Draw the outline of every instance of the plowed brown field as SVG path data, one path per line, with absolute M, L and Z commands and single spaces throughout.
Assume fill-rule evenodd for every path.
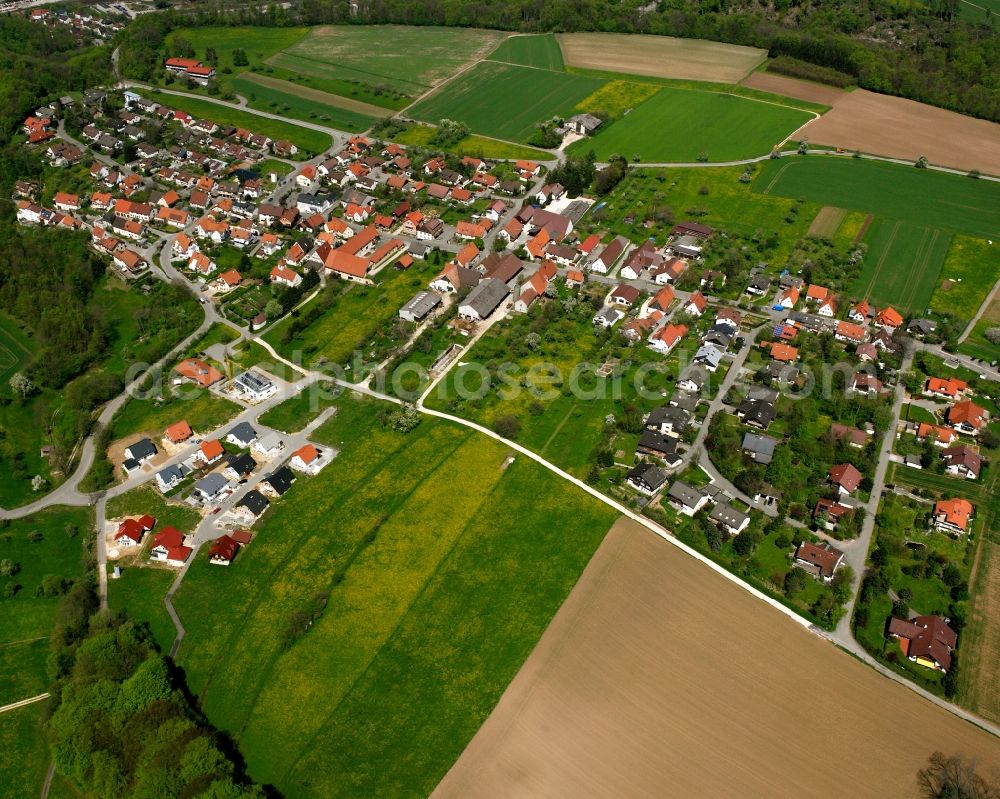
M 784 96 L 825 105 L 832 105 L 845 94 L 844 90 L 834 87 L 767 72 L 755 71 L 742 81 L 743 86 Z
M 703 40 L 685 39 L 663 36 L 593 32 L 558 34 L 565 64 L 570 66 L 621 73 L 657 77 L 733 83 L 739 82 L 766 57 L 766 50 Z
M 986 773 L 1000 765 L 1000 740 L 957 718 L 851 658 L 633 522 L 621 521 L 615 526 L 499 704 L 433 795 L 439 799 L 571 797 L 705 797 L 888 798 L 917 796 L 916 773 L 935 749 L 975 758 Z
M 1000 124 L 973 118 L 913 101 L 858 89 L 844 94 L 825 115 L 806 124 L 800 131 L 810 142 L 879 155 L 914 160 L 923 154 L 934 164 L 964 170 L 976 169 L 992 175 L 1000 175 Z

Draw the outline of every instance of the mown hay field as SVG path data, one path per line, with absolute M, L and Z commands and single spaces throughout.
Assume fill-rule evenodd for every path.
M 349 112 L 356 117 L 356 124 L 370 125 L 373 117 L 390 115 L 393 111 L 383 107 L 305 86 L 300 86 L 294 82 L 255 73 L 246 73 L 239 80 L 243 82 L 244 88 L 248 84 L 256 84 L 251 90 L 257 94 L 258 99 L 267 102 L 289 102 L 280 95 L 294 96 L 305 103 L 300 107 L 292 106 L 293 110 L 304 112 L 308 114 L 317 113 L 320 122 L 325 121 L 324 115 L 333 114 L 330 119 L 336 122 L 338 113 Z M 266 90 L 262 95 L 262 89 L 274 90 L 273 98 Z
M 509 465 L 507 448 L 466 429 L 427 419 L 405 436 L 382 426 L 376 418 L 384 404 L 345 397 L 313 438 L 340 448 L 340 454 L 317 478 L 301 478 L 264 518 L 254 540 L 228 569 L 210 566 L 201 552 L 175 601 L 188 632 L 178 658 L 210 721 L 236 737 L 254 778 L 275 784 L 287 797 L 427 795 L 470 740 L 537 641 L 613 521 L 614 512 L 521 457 Z M 284 639 L 293 615 L 308 606 L 318 591 L 328 593 L 326 609 L 301 638 Z
M 498 61 L 556 71 L 564 71 L 564 63 L 559 43 L 554 34 L 540 34 L 538 35 L 513 35 L 503 40 L 489 56 L 490 60 Z
M 600 797 L 665 795 L 718 797 L 775 797 L 888 799 L 918 796 L 916 774 L 935 750 L 972 757 L 987 775 L 1000 764 L 1000 741 L 875 672 L 632 521 L 618 522 L 490 717 L 435 792 L 434 799 L 517 799 L 542 796 Z
M 960 682 L 961 697 L 964 705 L 987 718 L 1000 719 L 1000 544 L 996 540 L 996 531 L 986 530 L 981 545 L 980 562 L 973 587 L 974 594 L 971 617 L 964 631 L 966 637 Z
M 767 51 L 761 49 L 710 41 L 660 36 L 595 32 L 558 34 L 566 66 L 655 77 L 729 83 L 737 83 L 764 60 Z
M 322 26 L 311 29 L 308 35 L 283 50 L 287 54 L 321 64 L 334 65 L 342 78 L 352 76 L 370 82 L 396 87 L 408 93 L 429 88 L 449 77 L 464 65 L 484 58 L 504 36 L 502 32 L 486 30 L 436 27 L 382 26 L 353 26 Z M 275 64 L 285 66 L 279 59 Z
M 432 94 L 407 109 L 406 115 L 415 119 L 435 123 L 445 118 L 465 122 L 473 132 L 517 142 L 525 142 L 540 123 L 557 116 L 567 116 L 573 113 L 577 104 L 598 89 L 604 83 L 601 79 L 490 61 L 477 64 L 461 76 L 460 80 L 451 81 Z
M 723 93 L 664 87 L 625 116 L 597 132 L 596 136 L 571 145 L 570 152 L 584 152 L 593 148 L 599 160 L 606 160 L 615 155 L 622 155 L 631 161 L 654 162 L 694 162 L 704 155 L 710 161 L 727 161 L 765 155 L 812 116 L 808 112 Z

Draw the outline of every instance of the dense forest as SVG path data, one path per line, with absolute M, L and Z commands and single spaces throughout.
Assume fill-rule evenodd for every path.
M 379 23 L 484 27 L 531 32 L 594 31 L 634 32 L 707 39 L 765 48 L 773 56 L 784 56 L 833 70 L 869 90 L 902 96 L 987 119 L 1000 120 L 1000 38 L 995 27 L 998 17 L 984 12 L 981 22 L 958 15 L 959 0 L 931 0 L 927 4 L 903 0 L 664 0 L 388 0 L 302 0 L 288 5 L 272 3 L 268 5 L 209 3 L 187 7 L 182 15 L 185 24 L 239 24 L 283 26 L 296 24 Z M 152 63 L 150 46 L 169 19 L 152 14 L 136 22 L 130 35 L 141 45 L 129 64 L 136 78 Z
M 232 747 L 209 726 L 191 702 L 179 673 L 156 649 L 147 627 L 132 622 L 124 616 L 97 613 L 97 601 L 91 576 L 79 579 L 60 601 L 48 665 L 52 680 L 48 727 L 57 771 L 91 797 L 205 797 L 209 799 L 236 799 L 265 796 L 261 789 L 242 776 L 242 764 Z

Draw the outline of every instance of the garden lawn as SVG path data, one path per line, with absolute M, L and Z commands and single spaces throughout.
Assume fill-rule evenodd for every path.
M 562 50 L 554 33 L 535 35 L 513 35 L 503 40 L 500 44 L 489 56 L 490 60 L 562 72 L 564 68 Z
M 890 304 L 905 315 L 923 313 L 929 306 L 952 235 L 942 230 L 901 221 L 878 219 L 870 226 L 863 240 L 869 247 L 861 270 L 851 292 L 854 296 L 867 298 L 878 304 Z
M 242 407 L 226 399 L 190 384 L 167 388 L 167 396 L 161 399 L 146 399 L 130 398 L 116 414 L 111 424 L 111 438 L 116 440 L 135 433 L 145 433 L 155 439 L 161 436 L 166 427 L 179 420 L 186 420 L 193 430 L 204 433 L 219 427 L 239 413 Z
M 765 162 L 754 184 L 754 190 L 763 194 L 805 199 L 815 203 L 862 211 L 914 224 L 982 238 L 995 237 L 1000 226 L 1000 186 L 992 182 L 872 160 L 837 156 L 786 156 Z
M 293 123 L 272 119 L 190 95 L 162 94 L 158 98 L 164 105 L 185 111 L 196 117 L 210 120 L 222 125 L 230 125 L 250 130 L 256 133 L 264 134 L 275 140 L 287 139 L 307 154 L 319 153 L 331 146 L 331 136 L 322 132 L 302 127 Z
M 286 433 L 294 433 L 306 427 L 328 407 L 337 405 L 338 400 L 335 394 L 340 392 L 333 383 L 314 383 L 265 412 L 259 419 L 261 424 Z
M 954 236 L 929 305 L 933 310 L 951 313 L 965 320 L 971 320 L 983 303 L 1000 275 L 1000 244 L 965 236 Z
M 583 153 L 593 149 L 599 161 L 605 161 L 614 155 L 623 155 L 631 161 L 660 162 L 692 162 L 706 154 L 709 161 L 728 161 L 764 155 L 813 116 L 797 109 L 760 102 L 729 94 L 664 87 L 625 116 L 603 128 L 593 137 L 574 143 L 568 151 Z
M 345 397 L 335 417 L 322 426 L 316 438 L 339 443 L 340 456 L 314 479 L 301 478 L 268 515 L 254 541 L 227 570 L 217 570 L 199 556 L 175 599 L 188 632 L 179 657 L 210 721 L 235 735 L 254 778 L 275 784 L 286 797 L 428 795 L 482 723 L 567 594 L 613 520 L 614 512 L 525 459 L 504 467 L 509 450 L 466 429 L 427 419 L 408 435 L 385 429 L 374 419 L 384 405 Z M 282 644 L 289 621 L 318 592 L 329 592 L 326 609 L 301 638 Z M 224 609 L 235 603 L 244 610 L 238 618 Z M 560 522 L 573 513 L 572 535 Z M 498 514 L 516 522 L 497 526 Z
M 19 799 L 40 794 L 49 761 L 49 753 L 42 726 L 42 704 L 35 704 L 0 714 L 0 749 L 4 753 L 0 761 L 0 796 L 4 799 Z
M 489 61 L 477 64 L 462 75 L 461 79 L 447 83 L 436 92 L 407 109 L 407 115 L 420 120 L 436 123 L 443 118 L 465 122 L 473 132 L 506 140 L 523 142 L 529 138 L 539 124 L 557 116 L 570 116 L 577 104 L 603 85 L 600 79 Z
M 168 652 L 175 637 L 176 632 L 163 600 L 176 575 L 171 569 L 134 566 L 125 566 L 118 579 L 109 579 L 108 598 L 109 608 L 113 611 L 123 611 L 134 621 L 147 623 L 159 650 L 164 653 Z
M 360 132 L 370 127 L 374 121 L 374 117 L 354 109 L 338 106 L 339 97 L 332 95 L 324 95 L 330 102 L 324 102 L 317 97 L 310 97 L 295 93 L 296 85 L 289 82 L 283 82 L 289 90 L 285 91 L 278 87 L 260 82 L 254 74 L 250 76 L 235 78 L 232 82 L 234 90 L 247 98 L 250 106 L 271 113 L 284 115 L 351 132 Z M 345 104 L 351 101 L 343 100 Z M 306 89 L 302 91 L 315 91 Z
M 166 500 L 161 494 L 149 485 L 144 485 L 107 500 L 105 515 L 107 519 L 119 519 L 123 517 L 150 514 L 156 519 L 156 530 L 168 525 L 173 526 L 185 533 L 192 532 L 201 518 L 197 511 L 186 505 Z
M 344 289 L 325 313 L 290 341 L 283 341 L 283 333 L 290 325 L 293 317 L 287 317 L 270 329 L 263 338 L 284 356 L 297 363 L 296 356 L 300 355 L 305 366 L 313 365 L 320 358 L 339 364 L 349 363 L 354 353 L 362 351 L 373 334 L 384 325 L 391 324 L 401 306 L 423 287 L 434 271 L 433 266 L 418 261 L 409 271 L 400 271 L 388 266 L 379 275 L 380 283 L 375 286 L 330 281 L 327 291 Z M 305 310 L 322 299 L 320 294 L 301 310 Z

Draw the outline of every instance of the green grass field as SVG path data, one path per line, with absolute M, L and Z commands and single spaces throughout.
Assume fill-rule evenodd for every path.
M 878 304 L 891 304 L 904 314 L 925 313 L 938 282 L 938 277 L 953 235 L 937 229 L 894 220 L 878 220 L 870 226 L 863 240 L 869 247 L 864 266 L 853 287 L 853 296 L 868 298 Z
M 512 141 L 526 141 L 538 124 L 558 115 L 570 115 L 577 104 L 597 90 L 602 83 L 600 79 L 490 61 L 479 63 L 462 75 L 461 80 L 452 81 L 433 94 L 407 109 L 407 116 L 434 123 L 444 118 L 462 121 L 476 133 Z
M 335 415 L 314 436 L 342 447 L 339 457 L 316 478 L 300 480 L 272 511 L 253 542 L 227 570 L 210 566 L 201 555 L 186 577 L 176 601 L 188 633 L 178 657 L 210 720 L 236 737 L 254 778 L 275 784 L 286 797 L 428 795 L 482 723 L 567 594 L 613 520 L 614 513 L 523 458 L 504 468 L 507 449 L 466 429 L 426 419 L 407 436 L 388 430 L 374 420 L 381 404 L 344 398 Z M 290 618 L 318 592 L 329 592 L 326 610 L 305 635 L 284 648 L 281 640 Z M 560 522 L 573 513 L 572 535 Z M 516 522 L 497 526 L 498 513 Z
M 159 96 L 164 105 L 187 112 L 195 117 L 208 119 L 220 124 L 242 127 L 268 136 L 275 140 L 286 139 L 307 153 L 319 153 L 330 146 L 331 138 L 328 134 L 302 127 L 293 123 L 270 119 L 248 112 L 222 105 L 194 96 L 181 96 L 173 94 Z
M 516 35 L 505 38 L 489 56 L 491 60 L 562 72 L 565 68 L 561 48 L 554 33 L 535 35 Z
M 15 320 L 5 314 L 0 314 L 0 393 L 4 396 L 11 396 L 12 392 L 9 386 L 10 377 L 22 368 L 32 355 L 32 345 L 29 338 Z
M 436 267 L 419 261 L 410 271 L 402 272 L 389 267 L 380 273 L 381 282 L 376 287 L 332 281 L 328 290 L 347 289 L 339 294 L 332 307 L 291 341 L 283 342 L 283 335 L 293 318 L 287 317 L 269 330 L 263 338 L 283 356 L 297 362 L 295 357 L 301 357 L 303 365 L 315 364 L 319 358 L 339 364 L 348 363 L 378 329 L 392 322 L 401 306 L 426 284 L 437 272 Z M 318 294 L 313 303 L 321 301 Z
M 805 235 L 819 207 L 810 203 L 803 204 L 800 212 L 790 218 L 789 211 L 796 203 L 784 197 L 762 195 L 752 191 L 750 185 L 739 182 L 743 167 L 706 167 L 702 168 L 675 168 L 631 170 L 623 181 L 576 226 L 584 234 L 610 231 L 638 241 L 653 235 L 658 243 L 665 243 L 672 223 L 657 223 L 652 229 L 644 226 L 646 215 L 653 219 L 659 209 L 670 208 L 677 219 L 696 217 L 711 226 L 749 236 L 759 229 L 777 234 L 777 250 L 770 260 L 783 264 L 797 240 Z
M 41 722 L 42 704 L 23 707 L 0 715 L 0 747 L 4 754 L 0 761 L 0 798 L 5 799 L 22 799 L 39 795 L 49 762 L 49 753 Z
M 247 97 L 249 106 L 270 113 L 279 114 L 351 132 L 359 132 L 365 130 L 374 123 L 373 117 L 328 103 L 324 103 L 262 84 L 247 77 L 237 77 L 232 80 L 233 89 L 242 96 Z M 289 84 L 293 89 L 295 84 Z
M 631 161 L 660 162 L 692 162 L 706 152 L 710 161 L 726 161 L 764 155 L 791 133 L 811 118 L 810 114 L 800 110 L 763 103 L 723 93 L 696 91 L 664 87 L 625 116 L 602 129 L 591 139 L 583 140 L 570 147 L 571 152 L 595 151 L 599 160 L 606 160 L 613 155 L 623 155 Z M 697 134 L 693 136 L 693 120 L 703 120 L 696 126 Z
M 157 491 L 149 485 L 144 485 L 107 500 L 105 518 L 111 519 L 148 514 L 155 516 L 158 530 L 161 526 L 171 525 L 184 532 L 190 532 L 196 527 L 201 518 L 197 511 L 186 505 L 168 501 Z
M 260 424 L 288 433 L 293 433 L 307 426 L 327 407 L 335 406 L 339 400 L 334 395 L 337 391 L 334 384 L 313 384 L 317 388 L 308 387 L 265 412 L 259 418 Z
M 954 237 L 941 271 L 936 289 L 931 300 L 931 307 L 935 310 L 949 312 L 965 320 L 971 320 L 989 294 L 1000 275 L 1000 244 L 991 244 L 987 240 L 958 235 Z
M 187 40 L 193 48 L 197 59 L 205 59 L 207 48 L 214 49 L 218 57 L 218 69 L 228 67 L 236 73 L 252 69 L 277 53 L 295 44 L 307 35 L 311 29 L 302 27 L 283 28 L 275 27 L 198 27 L 194 28 L 182 28 L 174 31 L 169 35 L 166 48 L 169 55 L 178 54 L 177 43 L 180 39 Z M 241 66 L 233 64 L 233 52 L 236 48 L 244 50 L 251 64 Z
M 867 212 L 920 225 L 935 227 L 945 231 L 984 238 L 995 237 L 1000 226 L 1000 185 L 991 182 L 872 160 L 835 156 L 788 156 L 764 163 L 754 185 L 754 190 L 764 194 L 806 199 L 819 204 Z
M 285 53 L 280 53 L 270 59 L 261 69 L 255 70 L 254 74 L 262 74 L 294 83 L 351 100 L 355 100 L 391 110 L 400 110 L 413 101 L 411 94 L 369 79 L 364 79 L 355 73 L 337 66 Z
M 322 26 L 311 29 L 308 35 L 287 48 L 272 60 L 275 65 L 322 77 L 362 81 L 369 84 L 388 86 L 414 96 L 450 76 L 466 63 L 480 59 L 490 52 L 504 34 L 496 31 L 435 27 L 379 26 L 353 26 Z M 302 60 L 333 68 L 329 69 L 305 67 Z M 298 58 L 298 62 L 289 62 L 288 55 Z
M 121 578 L 108 580 L 108 603 L 111 611 L 125 611 L 130 618 L 146 622 L 160 651 L 168 652 L 174 639 L 176 632 L 165 606 L 163 600 L 176 574 L 173 570 L 162 568 L 127 566 L 122 569 Z
M 519 159 L 536 160 L 547 160 L 552 158 L 550 153 L 530 147 L 511 143 L 474 134 L 470 134 L 444 150 L 461 156 L 468 155 L 489 159 L 500 159 L 515 160 Z M 434 127 L 427 125 L 415 125 L 394 136 L 392 140 L 400 144 L 438 147 L 429 143 L 434 133 Z
M 45 575 L 54 575 L 70 581 L 83 573 L 83 542 L 92 524 L 93 515 L 89 509 L 56 507 L 25 518 L 11 521 L 0 532 L 0 559 L 9 559 L 20 565 L 18 573 L 11 577 L 0 577 L 0 590 L 11 584 L 21 586 L 14 597 L 3 600 L 3 624 L 0 628 L 0 645 L 45 636 L 50 633 L 53 615 L 58 601 L 57 596 L 43 597 L 35 595 Z M 77 532 L 73 537 L 67 534 L 66 525 L 74 525 Z M 40 540 L 32 540 L 34 532 L 40 534 Z
M 154 438 L 161 436 L 166 426 L 182 419 L 186 420 L 195 432 L 206 432 L 221 425 L 238 414 L 241 408 L 233 402 L 190 385 L 186 385 L 168 390 L 168 396 L 160 400 L 130 398 L 114 417 L 110 426 L 112 441 L 134 433 L 143 432 Z

